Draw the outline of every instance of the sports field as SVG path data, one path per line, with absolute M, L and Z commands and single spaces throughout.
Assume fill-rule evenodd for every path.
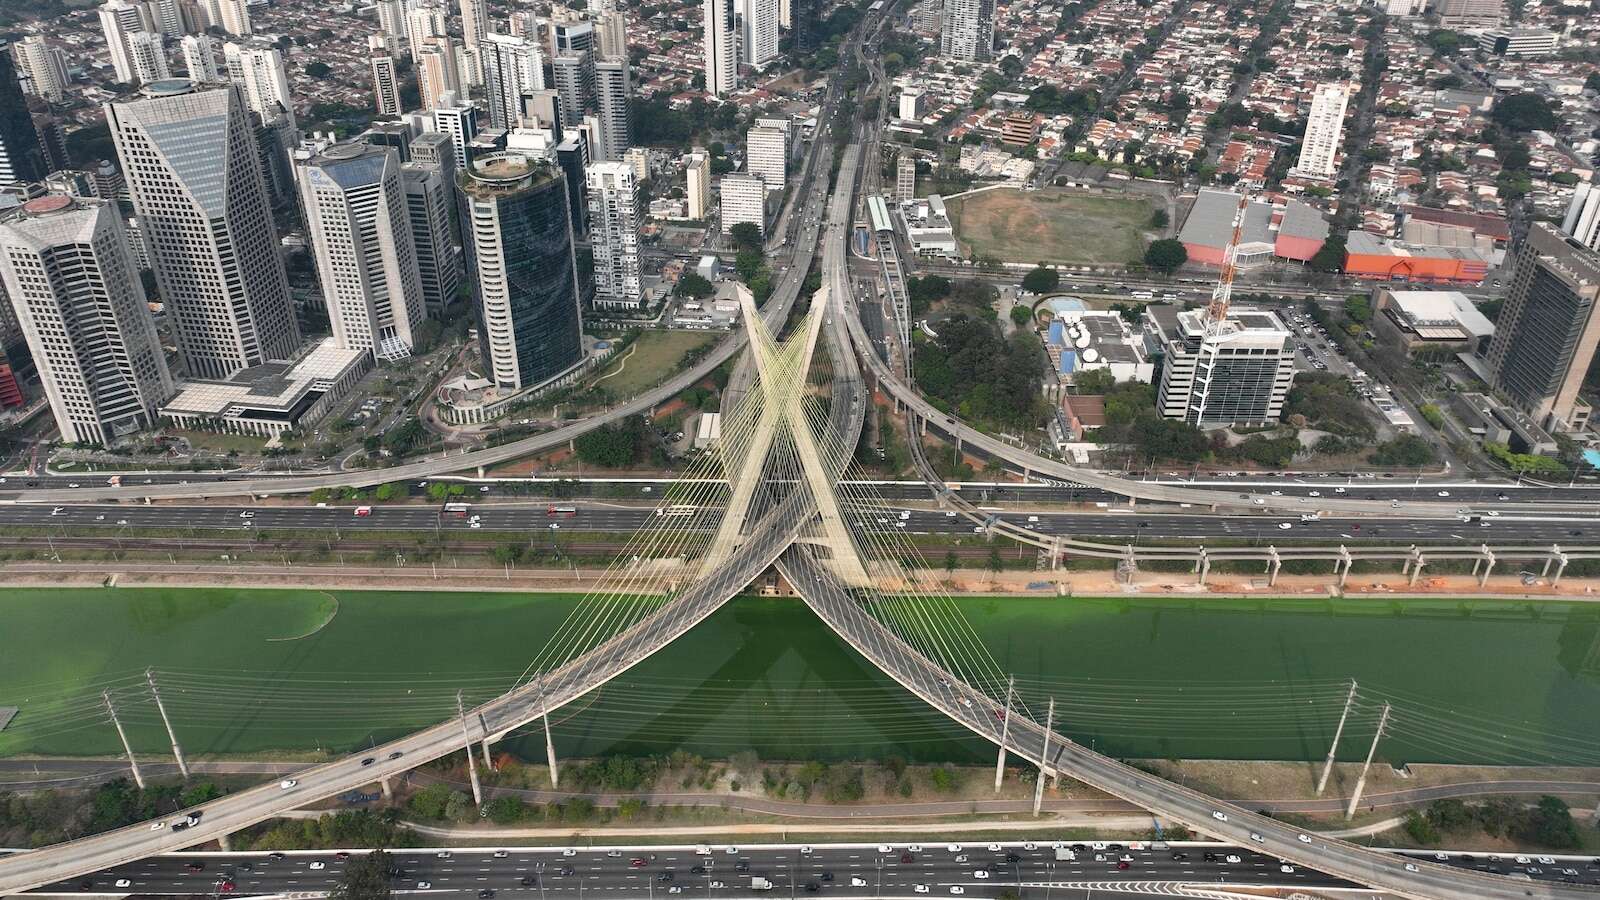
M 1149 227 L 1153 207 L 1144 199 L 1135 195 L 1110 196 L 1063 189 L 1026 191 L 1010 188 L 999 188 L 948 200 L 948 208 L 957 236 L 970 258 L 993 256 L 1008 262 L 1090 265 L 1117 265 L 1140 261 L 1144 251 L 1143 230 Z
M 1317 759 L 1325 752 L 1351 677 L 1360 680 L 1365 701 L 1347 726 L 1348 753 L 1362 749 L 1384 698 L 1396 705 L 1381 755 L 1385 760 L 1600 765 L 1600 633 L 1600 610 L 1584 605 L 1457 601 L 964 598 L 958 603 L 1000 672 L 1012 673 L 1031 708 L 1055 696 L 1058 720 L 1081 742 L 1128 757 Z M 471 703 L 508 687 L 576 601 L 570 596 L 454 593 L 89 589 L 5 591 L 1 596 L 0 704 L 22 710 L 0 737 L 0 753 L 111 754 L 119 750 L 99 694 L 109 688 L 139 753 L 167 753 L 159 719 L 142 686 L 144 667 L 154 665 L 180 737 L 190 754 L 356 748 L 452 715 L 458 688 Z M 765 758 L 902 758 L 925 761 L 984 761 L 993 752 L 909 696 L 838 640 L 798 600 L 742 598 L 604 689 L 557 715 L 557 751 L 568 756 L 684 750 L 719 757 L 751 748 Z M 542 756 L 540 734 L 524 738 L 523 755 Z

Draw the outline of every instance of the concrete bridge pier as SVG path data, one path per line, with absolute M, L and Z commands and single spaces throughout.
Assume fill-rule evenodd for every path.
M 1337 586 L 1344 589 L 1353 564 L 1353 558 L 1346 547 L 1342 545 L 1339 548 L 1339 557 L 1335 565 L 1335 570 L 1338 575 Z
M 476 466 L 476 477 L 483 480 L 486 476 L 486 467 L 482 465 Z
M 1480 550 L 1482 557 L 1474 563 L 1474 573 L 1479 575 L 1479 584 L 1480 588 L 1485 586 L 1498 560 L 1486 544 L 1481 546 Z M 1480 575 L 1478 571 L 1480 565 L 1482 570 Z
M 1276 580 L 1281 569 L 1282 561 L 1280 556 L 1273 545 L 1268 547 L 1269 559 L 1268 582 L 1268 586 L 1275 586 Z
M 1414 585 L 1418 579 L 1424 566 L 1426 565 L 1426 559 L 1418 548 L 1413 547 L 1408 580 L 1408 585 Z
M 219 836 L 217 840 L 219 847 L 222 851 L 231 851 L 232 848 L 230 839 L 228 835 L 224 834 Z
M 1062 557 L 1062 540 L 1060 536 L 1053 537 L 1051 553 L 1051 567 L 1053 571 L 1059 570 Z
M 1558 552 L 1556 561 L 1557 567 L 1554 575 L 1552 579 L 1552 585 L 1558 585 L 1564 572 L 1569 560 L 1566 554 Z
M 1209 556 L 1203 547 L 1199 552 L 1199 556 L 1196 565 L 1198 576 L 1197 582 L 1202 585 L 1206 584 L 1209 575 L 1210 563 Z
M 379 779 L 379 783 L 383 799 L 392 801 L 394 797 L 393 785 L 391 777 L 384 777 Z

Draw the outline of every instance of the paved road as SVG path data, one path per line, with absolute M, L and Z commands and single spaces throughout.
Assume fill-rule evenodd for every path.
M 542 501 L 476 505 L 459 518 L 430 505 L 371 506 L 369 515 L 355 516 L 356 507 L 128 505 L 0 506 L 0 525 L 84 529 L 135 542 L 152 529 L 233 533 L 242 545 L 252 541 L 248 532 L 298 531 L 321 532 L 333 537 L 385 531 L 530 533 L 597 532 L 631 534 L 649 522 L 677 517 L 658 515 L 655 507 L 608 501 Z M 1304 523 L 1298 515 L 1249 517 L 1145 511 L 1114 507 L 1111 512 L 1061 512 L 982 506 L 999 518 L 1040 533 L 1086 539 L 1176 538 L 1246 540 L 1280 544 L 1292 541 L 1345 542 L 1370 540 L 1457 544 L 1519 544 L 1593 542 L 1600 539 L 1600 519 L 1574 511 L 1564 516 L 1513 514 L 1477 516 L 1478 522 L 1452 519 L 1376 519 L 1369 517 L 1327 517 Z M 888 504 L 869 507 L 847 507 L 857 528 L 893 528 L 912 534 L 963 535 L 983 530 L 955 513 Z
M 716 844 L 703 856 L 693 847 L 572 848 L 540 847 L 394 851 L 393 865 L 404 873 L 392 881 L 395 890 L 464 894 L 487 890 L 508 896 L 586 895 L 625 898 L 742 898 L 765 893 L 752 890 L 752 878 L 765 878 L 773 884 L 769 896 L 918 897 L 924 885 L 928 896 L 951 897 L 955 885 L 967 896 L 990 898 L 1031 885 L 1101 882 L 1223 883 L 1248 886 L 1351 887 L 1347 883 L 1304 868 L 1284 873 L 1278 860 L 1245 850 L 1208 844 L 1157 850 L 1076 844 L 1075 860 L 1056 860 L 1052 843 L 1002 843 L 921 844 L 761 845 L 736 848 Z M 295 893 L 326 891 L 337 883 L 347 861 L 335 851 L 287 852 L 278 859 L 264 853 L 165 855 L 44 888 L 53 893 L 114 893 L 121 878 L 130 882 L 120 890 L 142 894 Z M 235 885 L 231 891 L 216 890 L 223 880 Z

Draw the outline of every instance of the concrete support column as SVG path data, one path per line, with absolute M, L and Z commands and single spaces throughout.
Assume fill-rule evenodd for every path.
M 1210 564 L 1209 555 L 1202 549 L 1199 564 L 1198 584 L 1205 585 L 1209 574 Z
M 1052 556 L 1052 571 L 1059 570 L 1062 556 L 1062 539 L 1059 535 L 1053 539 Z
M 1268 584 L 1273 587 L 1281 569 L 1282 561 L 1275 547 L 1269 547 L 1268 550 L 1270 555 Z
M 1009 721 L 1012 709 L 1012 699 L 1014 687 L 1014 678 L 1008 678 L 1008 687 L 1002 722 L 1002 729 L 999 746 L 995 778 L 995 793 L 999 792 L 1002 785 L 1006 755 L 1006 745 L 1009 735 Z
M 483 480 L 486 476 L 486 467 L 482 465 L 476 466 L 476 477 Z
M 1559 546 L 1553 546 L 1549 554 L 1545 558 L 1541 573 L 1541 577 L 1548 577 L 1552 563 L 1558 558 L 1562 556 Z
M 1053 725 L 1053 718 L 1054 700 L 1052 696 L 1049 702 L 1044 740 L 1039 769 L 1036 782 L 1033 806 L 1033 813 L 1037 818 L 1041 809 L 1043 792 L 1048 770 L 1050 741 Z
M 394 794 L 392 780 L 390 777 L 384 777 L 378 780 L 384 800 L 393 800 Z
M 1340 553 L 1340 560 L 1336 565 L 1336 569 L 1339 573 L 1338 582 L 1338 587 L 1342 589 L 1346 584 L 1349 575 L 1353 566 L 1353 558 L 1347 549 L 1342 544 L 1339 549 Z M 1342 563 L 1342 571 L 1340 568 Z
M 1557 568 L 1554 576 L 1552 579 L 1552 585 L 1558 585 L 1567 566 L 1569 560 L 1565 554 L 1561 554 L 1557 561 Z
M 1479 586 L 1484 588 L 1496 564 L 1497 560 L 1495 556 L 1489 549 L 1486 544 L 1480 548 L 1483 555 L 1480 561 L 1483 563 L 1482 570 L 1479 580 Z
M 217 840 L 219 847 L 222 851 L 231 851 L 232 848 L 230 839 L 228 835 L 225 834 L 218 837 Z
M 1414 551 L 1414 555 L 1412 559 L 1411 569 L 1408 581 L 1408 585 L 1415 585 L 1426 562 L 1420 551 Z
M 464 740 L 464 748 L 469 769 L 469 774 L 475 805 L 481 809 L 483 802 L 483 797 L 474 754 L 470 733 L 468 729 L 461 692 L 457 691 L 458 709 Z

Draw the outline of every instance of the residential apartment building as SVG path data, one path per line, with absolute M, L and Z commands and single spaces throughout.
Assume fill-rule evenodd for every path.
M 940 41 L 940 56 L 955 60 L 983 60 L 992 57 L 995 10 L 995 0 L 944 0 Z
M 782 191 L 785 185 L 787 168 L 787 133 L 782 129 L 767 127 L 754 127 L 747 133 L 746 152 L 746 168 L 749 173 L 761 178 L 769 191 Z
M 685 164 L 686 182 L 687 214 L 688 219 L 696 221 L 706 221 L 709 215 L 711 196 L 711 172 L 709 155 L 701 151 L 696 151 L 687 155 Z
M 714 98 L 722 98 L 738 88 L 737 61 L 738 31 L 736 25 L 735 0 L 703 0 L 703 14 L 705 89 Z
M 746 174 L 728 174 L 719 181 L 721 233 L 725 235 L 731 233 L 733 226 L 743 222 L 755 224 L 765 235 L 765 199 L 767 191 L 765 182 L 758 175 Z
M 627 163 L 602 161 L 590 164 L 586 171 L 586 193 L 588 200 L 590 243 L 594 261 L 595 307 L 603 309 L 635 309 L 639 307 L 642 295 L 640 241 L 641 212 L 638 185 L 633 167 Z

